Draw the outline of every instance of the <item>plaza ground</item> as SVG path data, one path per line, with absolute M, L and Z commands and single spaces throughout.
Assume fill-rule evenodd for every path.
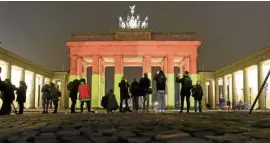
M 41 114 L 38 112 L 30 112 L 28 111 L 23 115 L 0 116 L 1 123 L 0 126 L 0 139 L 3 141 L 14 142 L 25 142 L 50 143 L 59 142 L 66 143 L 70 142 L 109 143 L 116 143 L 120 142 L 133 143 L 157 143 L 161 142 L 176 143 L 182 142 L 191 143 L 224 142 L 261 142 L 265 143 L 270 142 L 270 129 L 270 112 L 255 112 L 250 115 L 246 112 L 218 112 L 214 111 L 201 113 L 181 113 L 171 112 L 163 114 L 149 113 L 124 113 L 106 114 L 102 113 L 92 114 L 87 113 L 79 114 L 70 114 L 62 111 L 57 114 Z

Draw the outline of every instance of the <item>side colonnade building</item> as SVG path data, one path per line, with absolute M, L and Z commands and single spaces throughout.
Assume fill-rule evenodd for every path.
M 241 101 L 247 104 L 252 105 L 257 95 L 259 90 L 262 85 L 267 74 L 270 68 L 270 46 L 264 48 L 259 50 L 252 54 L 229 65 L 219 69 L 214 72 L 199 72 L 199 80 L 201 80 L 204 91 L 204 103 L 209 103 L 213 109 L 219 109 L 219 99 L 223 98 L 227 101 L 231 101 L 231 103 Z M 264 88 L 262 94 L 259 99 L 254 109 L 260 109 L 262 110 L 267 108 L 270 109 L 270 96 L 268 88 Z M 267 83 L 269 89 L 270 80 L 268 79 Z
M 66 81 L 68 76 L 68 72 L 52 72 L 36 64 L 17 55 L 5 49 L 0 47 L 0 66 L 2 69 L 1 78 L 4 82 L 5 79 L 10 79 L 13 85 L 14 85 L 19 88 L 19 82 L 21 81 L 25 81 L 27 85 L 27 89 L 26 98 L 25 108 L 30 109 L 41 108 L 42 106 L 42 95 L 41 90 L 42 86 L 46 83 L 52 82 L 56 84 L 57 87 L 62 93 L 64 96 L 67 92 L 66 91 Z M 60 103 L 60 107 L 67 107 L 69 102 L 65 102 L 66 98 L 67 97 L 61 97 Z M 17 106 L 16 100 L 15 100 L 13 105 Z M 0 100 L 0 105 L 2 105 L 2 100 Z

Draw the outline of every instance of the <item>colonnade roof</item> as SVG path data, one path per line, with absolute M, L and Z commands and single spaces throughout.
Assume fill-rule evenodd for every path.
M 71 33 L 72 39 L 67 41 L 115 41 L 134 41 L 138 40 L 155 41 L 197 41 L 195 32 L 175 33 L 151 32 L 153 31 L 150 30 L 135 29 L 131 29 L 127 30 L 116 30 L 115 32 L 103 33 L 95 33 L 91 32 L 81 33 Z
M 12 52 L 11 52 L 4 48 L 0 47 L 0 60 L 1 60 L 5 62 L 10 63 L 17 66 L 36 73 L 36 74 L 40 74 L 44 76 L 50 77 L 52 76 L 52 72 L 45 68 L 35 63 L 20 56 Z
M 242 70 L 249 67 L 253 65 L 255 65 L 261 62 L 266 61 L 270 59 L 270 45 L 258 50 L 251 54 L 245 57 L 219 69 L 214 72 L 214 73 L 216 76 L 217 77 L 226 76 L 224 75 L 230 74 L 237 71 Z

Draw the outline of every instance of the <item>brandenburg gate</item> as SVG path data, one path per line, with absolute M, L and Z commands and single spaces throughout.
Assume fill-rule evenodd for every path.
M 118 85 L 123 75 L 123 67 L 136 67 L 141 66 L 143 69 L 143 73 L 147 73 L 151 79 L 152 72 L 150 67 L 157 66 L 164 70 L 167 77 L 167 93 L 166 100 L 167 106 L 175 106 L 175 79 L 174 68 L 179 67 L 181 72 L 185 71 L 189 71 L 194 82 L 194 84 L 197 80 L 197 50 L 201 43 L 199 40 L 194 39 L 195 33 L 160 33 L 152 32 L 148 27 L 148 17 L 145 17 L 144 21 L 140 21 L 140 16 L 138 15 L 135 17 L 134 13 L 135 5 L 130 7 L 131 11 L 129 17 L 128 15 L 125 22 L 122 17 L 119 17 L 119 28 L 113 33 L 86 33 L 72 34 L 72 39 L 66 42 L 67 47 L 69 48 L 70 66 L 70 80 L 83 77 L 87 78 L 87 68 L 92 66 L 92 83 L 91 87 L 92 91 L 92 97 L 91 101 L 92 107 L 101 107 L 100 104 L 101 99 L 105 94 L 105 67 L 114 67 L 115 74 L 114 77 L 114 91 L 119 104 L 120 96 L 120 91 Z M 150 105 L 151 103 L 151 97 L 150 99 Z

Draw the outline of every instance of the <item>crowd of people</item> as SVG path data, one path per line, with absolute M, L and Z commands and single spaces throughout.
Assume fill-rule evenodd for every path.
M 138 81 L 135 77 L 131 84 L 128 83 L 127 78 L 123 76 L 121 80 L 118 85 L 120 89 L 120 103 L 118 106 L 117 100 L 115 96 L 114 92 L 111 88 L 102 99 L 101 102 L 102 107 L 106 109 L 107 113 L 112 113 L 119 109 L 120 112 L 130 112 L 135 111 L 136 113 L 139 109 L 139 99 L 142 99 L 142 108 L 144 112 L 149 112 L 149 97 L 153 92 L 151 85 L 151 81 L 146 72 L 143 77 Z M 202 112 L 202 101 L 203 91 L 199 81 L 194 86 L 188 72 L 185 71 L 183 77 L 177 76 L 176 78 L 176 82 L 181 84 L 181 89 L 180 93 L 181 99 L 181 108 L 180 112 L 183 112 L 184 106 L 184 101 L 186 98 L 187 108 L 188 113 L 190 109 L 190 96 L 194 97 L 194 108 L 195 112 Z M 83 112 L 83 106 L 85 102 L 89 112 L 92 112 L 90 106 L 90 102 L 91 96 L 90 86 L 86 85 L 85 79 L 80 79 L 82 80 L 75 79 L 66 86 L 70 92 L 70 97 L 72 102 L 71 107 L 71 113 L 75 113 L 75 107 L 77 99 L 77 95 L 79 94 L 79 98 L 81 103 L 81 112 Z M 165 102 L 166 96 L 166 85 L 167 79 L 163 71 L 161 69 L 155 74 L 154 79 L 156 86 L 157 101 L 159 112 L 164 113 L 166 106 Z M 129 106 L 129 101 L 132 101 L 132 107 Z
M 118 105 L 114 92 L 111 88 L 101 100 L 101 105 L 105 108 L 108 113 L 114 112 L 119 109 L 120 112 L 132 112 L 131 108 L 128 101 L 131 99 L 133 107 L 132 108 L 136 113 L 139 109 L 139 99 L 142 99 L 143 111 L 145 112 L 149 112 L 149 97 L 153 92 L 151 85 L 151 81 L 146 72 L 143 77 L 138 81 L 137 81 L 136 77 L 130 85 L 126 78 L 122 76 L 122 79 L 118 85 L 120 89 L 120 104 Z M 15 93 L 17 96 L 16 101 L 18 104 L 19 110 L 18 114 L 23 114 L 24 110 L 24 104 L 26 101 L 26 96 L 27 86 L 24 81 L 20 81 L 19 87 L 14 86 L 9 79 L 2 81 L 0 77 L 0 84 L 1 98 L 3 102 L 0 112 L 0 115 L 10 115 L 13 106 L 15 111 L 17 112 L 12 102 L 15 100 Z M 199 81 L 194 86 L 188 72 L 185 71 L 183 77 L 177 76 L 176 78 L 176 82 L 181 84 L 181 89 L 180 93 L 181 99 L 181 103 L 180 112 L 183 112 L 184 106 L 184 100 L 186 100 L 187 106 L 187 113 L 190 109 L 190 96 L 194 96 L 194 108 L 195 112 L 202 112 L 202 101 L 203 91 Z M 70 92 L 69 91 L 69 96 L 71 99 L 71 113 L 76 113 L 75 108 L 78 96 L 79 94 L 80 106 L 80 110 L 82 113 L 86 103 L 88 112 L 95 112 L 91 110 L 91 87 L 87 84 L 85 79 L 76 79 L 68 83 L 67 88 Z M 58 107 L 59 97 L 62 96 L 60 91 L 59 91 L 54 83 L 50 82 L 45 84 L 41 90 L 42 94 L 42 98 L 43 112 L 41 113 L 47 114 L 51 102 L 54 106 L 54 111 L 51 113 L 57 113 Z M 154 79 L 156 86 L 157 101 L 159 112 L 165 112 L 166 104 L 165 105 L 166 93 L 165 95 L 167 78 L 162 70 L 160 70 L 155 74 Z M 0 74 L 1 72 L 1 66 L 0 68 Z

